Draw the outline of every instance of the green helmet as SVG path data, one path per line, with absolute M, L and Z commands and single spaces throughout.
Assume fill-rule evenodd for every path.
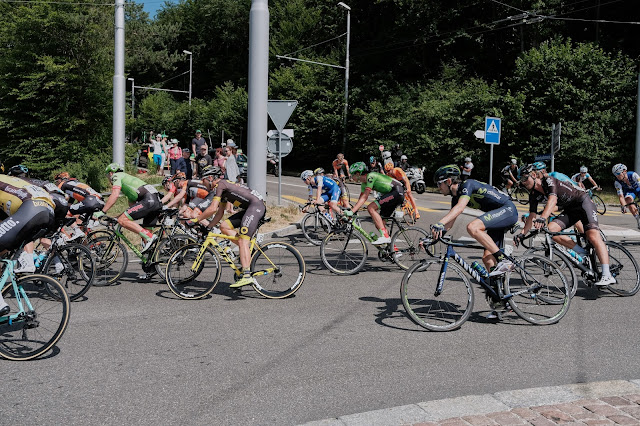
M 367 167 L 364 162 L 357 162 L 353 164 L 352 164 L 349 169 L 350 174 L 360 173 L 361 174 L 365 173 L 368 171 Z
M 108 173 L 111 172 L 117 173 L 115 172 L 120 172 L 124 171 L 124 166 L 120 165 L 122 164 L 114 163 L 112 163 L 107 166 L 105 171 Z
M 434 183 L 438 184 L 438 182 L 448 178 L 458 177 L 462 174 L 458 166 L 453 164 L 449 164 L 441 167 L 434 173 Z

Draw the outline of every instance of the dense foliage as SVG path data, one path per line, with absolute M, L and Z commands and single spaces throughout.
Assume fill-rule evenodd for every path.
M 557 169 L 570 173 L 585 163 L 597 177 L 604 177 L 613 162 L 633 162 L 640 26 L 596 21 L 628 21 L 637 14 L 635 0 L 613 2 L 550 0 L 451 0 L 351 0 L 351 63 L 346 157 L 353 162 L 377 153 L 377 146 L 400 143 L 412 163 L 426 166 L 429 172 L 442 163 L 473 157 L 478 177 L 487 178 L 489 148 L 473 136 L 488 115 L 503 117 L 502 143 L 495 148 L 495 169 L 513 156 L 524 162 L 549 150 L 551 123 L 562 122 L 562 148 L 556 158 Z M 113 60 L 113 6 L 63 3 L 0 3 L 0 153 L 5 164 L 21 162 L 43 174 L 69 166 L 91 178 L 110 157 Z M 176 90 L 189 90 L 189 57 L 183 51 L 193 51 L 193 99 L 190 106 L 184 94 L 136 89 L 134 119 L 128 105 L 126 134 L 141 137 L 150 130 L 166 132 L 186 146 L 197 127 L 216 144 L 223 133 L 246 148 L 247 77 L 250 0 L 184 0 L 165 6 L 152 21 L 136 3 L 126 3 L 126 73 L 137 85 Z M 284 168 L 294 170 L 328 164 L 343 147 L 344 70 L 275 58 L 282 55 L 343 66 L 345 58 L 346 11 L 329 0 L 270 0 L 270 99 L 296 99 L 300 102 L 287 127 L 295 128 L 294 150 L 283 162 Z

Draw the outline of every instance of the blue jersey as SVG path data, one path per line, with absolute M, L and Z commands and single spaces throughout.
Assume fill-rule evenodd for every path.
M 627 176 L 630 184 L 616 179 L 614 185 L 618 195 L 622 195 L 626 197 L 628 193 L 630 196 L 631 194 L 640 195 L 640 177 L 637 173 L 632 171 L 628 171 Z
M 560 181 L 565 182 L 571 183 L 574 187 L 581 189 L 577 182 L 573 180 L 566 175 L 562 173 L 558 172 L 551 172 L 550 171 L 549 176 L 553 177 Z
M 323 188 L 322 189 L 322 193 L 332 193 L 336 191 L 340 191 L 338 183 L 332 179 L 328 177 L 322 176 L 314 176 L 311 181 L 311 183 L 309 186 L 309 192 L 310 196 L 315 197 L 315 191 L 313 191 L 319 187 Z
M 460 184 L 457 191 L 457 195 L 452 198 L 451 207 L 454 207 L 458 202 L 460 198 L 469 198 L 468 207 L 488 212 L 506 206 L 514 206 L 508 195 L 500 191 L 494 187 L 485 183 L 472 179 L 468 179 Z

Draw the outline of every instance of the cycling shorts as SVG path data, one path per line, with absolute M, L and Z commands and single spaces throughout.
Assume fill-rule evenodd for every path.
M 148 193 L 141 198 L 127 209 L 124 213 L 130 220 L 135 220 L 143 218 L 143 222 L 142 226 L 150 226 L 155 223 L 159 212 L 162 210 L 162 205 L 158 193 Z
M 385 194 L 381 194 L 375 202 L 379 209 L 381 217 L 390 217 L 393 213 L 397 206 L 401 205 L 404 200 L 404 187 L 401 185 L 393 185 L 392 190 Z
M 52 232 L 57 230 L 62 224 L 66 216 L 69 211 L 69 205 L 64 196 L 59 194 L 53 193 L 48 194 L 54 202 L 55 207 L 54 210 L 54 223 L 50 229 Z
M 87 213 L 91 213 L 96 212 L 102 209 L 105 205 L 104 201 L 97 197 L 92 195 L 87 196 L 81 201 L 72 205 L 69 209 L 72 215 L 77 215 Z
M 211 193 L 210 196 L 205 197 L 204 199 L 202 198 L 195 198 L 189 202 L 188 207 L 192 209 L 192 210 L 197 209 L 202 213 L 204 211 L 211 205 L 214 193 Z
M 250 238 L 254 235 L 258 228 L 259 221 L 266 215 L 266 205 L 260 200 L 253 202 L 248 206 L 246 210 L 237 212 L 228 218 L 227 221 L 233 228 L 239 228 L 240 237 Z
M 595 229 L 599 229 L 598 215 L 596 207 L 592 200 L 586 195 L 584 195 L 581 203 L 576 203 L 565 208 L 561 214 L 555 217 L 554 222 L 558 223 L 561 227 L 561 229 L 565 229 L 573 225 L 578 221 L 582 222 L 585 230 Z
M 504 206 L 499 208 L 482 214 L 478 219 L 482 221 L 485 226 L 486 231 L 499 248 L 503 248 L 504 244 L 504 233 L 518 221 L 518 212 L 514 204 L 510 203 L 511 205 Z
M 325 203 L 329 201 L 333 201 L 337 202 L 340 198 L 341 192 L 340 187 L 336 186 L 329 192 L 322 193 L 321 196 L 322 199 Z
M 4 220 L 0 224 L 0 250 L 11 250 L 19 247 L 24 242 L 30 242 L 45 235 L 48 230 L 54 225 L 54 211 L 48 203 L 42 201 L 29 199 L 22 202 L 22 204 L 15 213 Z
M 624 194 L 624 198 L 632 198 L 634 200 L 638 197 L 640 196 L 640 194 L 639 194 L 635 192 L 628 192 Z

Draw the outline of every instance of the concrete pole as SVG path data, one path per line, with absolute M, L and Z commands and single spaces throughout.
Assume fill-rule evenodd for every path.
M 636 171 L 640 170 L 640 73 L 638 76 L 638 85 L 637 102 L 636 125 L 636 136 L 635 155 L 634 170 Z
M 252 5 L 250 10 L 249 59 L 248 102 L 248 144 L 247 148 L 248 166 L 248 186 L 264 196 L 266 195 L 266 139 L 268 114 L 267 110 L 268 94 L 268 66 L 269 44 L 269 13 L 267 0 L 252 0 Z
M 125 21 L 124 0 L 115 0 L 115 65 L 113 81 L 113 140 L 112 144 L 113 148 L 113 162 L 125 165 L 125 148 L 124 144 L 125 138 L 125 109 L 126 87 L 126 80 L 124 74 L 125 36 Z
M 347 21 L 346 44 L 346 50 L 345 73 L 345 101 L 343 117 L 343 136 L 342 153 L 344 153 L 346 149 L 347 141 L 347 125 L 348 103 L 349 70 L 349 66 L 350 62 L 349 59 L 350 37 L 350 12 L 351 8 L 341 1 L 338 5 L 346 9 L 347 11 Z
M 133 130 L 134 125 L 133 121 L 135 117 L 134 113 L 135 103 L 135 96 L 134 91 L 135 89 L 134 78 L 128 78 L 127 80 L 131 81 L 131 115 L 132 123 L 130 133 L 130 142 L 133 143 L 134 136 L 133 138 L 134 128 Z

